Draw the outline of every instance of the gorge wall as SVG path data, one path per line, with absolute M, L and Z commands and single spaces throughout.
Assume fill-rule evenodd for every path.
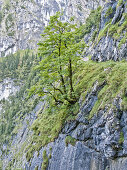
M 96 9 L 99 5 L 103 5 L 105 1 L 101 0 L 97 1 L 91 0 L 86 1 L 80 0 L 67 0 L 69 1 L 63 0 L 29 0 L 25 1 L 21 0 L 17 1 L 13 0 L 8 1 L 7 0 L 3 1 L 0 1 L 1 16 L 0 21 L 0 56 L 2 56 L 6 55 L 10 53 L 13 53 L 20 49 L 25 49 L 27 48 L 32 49 L 37 47 L 37 43 L 40 39 L 40 35 L 42 31 L 47 24 L 49 20 L 50 16 L 54 15 L 57 11 L 63 10 L 64 14 L 63 20 L 67 20 L 71 17 L 73 16 L 75 17 L 75 21 L 79 23 L 84 21 L 88 16 L 90 12 L 92 9 Z
M 21 114 L 20 121 L 12 136 L 9 144 L 2 145 L 1 154 L 2 169 L 14 169 L 39 170 L 43 169 L 50 170 L 127 170 L 127 114 L 127 89 L 126 85 L 127 81 L 127 65 L 125 60 L 127 59 L 127 1 L 125 0 L 121 1 L 111 0 L 107 2 L 103 1 L 90 0 L 86 1 L 80 0 L 38 0 L 16 1 L 12 0 L 8 2 L 0 1 L 2 14 L 0 33 L 0 56 L 3 57 L 10 53 L 13 53 L 20 49 L 36 49 L 37 43 L 40 39 L 40 35 L 42 31 L 47 24 L 51 15 L 62 9 L 64 13 L 63 20 L 69 20 L 70 16 L 75 16 L 75 22 L 84 23 L 89 21 L 86 19 L 89 15 L 91 10 L 97 10 L 95 17 L 99 14 L 99 23 L 95 24 L 92 17 L 87 26 L 83 27 L 84 35 L 84 39 L 87 44 L 87 46 L 84 52 L 84 57 L 92 58 L 92 60 L 101 62 L 102 61 L 113 60 L 115 61 L 124 60 L 119 63 L 118 62 L 100 63 L 94 67 L 92 66 L 96 63 L 90 63 L 86 61 L 87 70 L 89 75 L 89 67 L 92 71 L 100 70 L 94 75 L 90 75 L 84 82 L 89 82 L 93 79 L 94 81 L 87 92 L 84 89 L 85 97 L 81 96 L 79 102 L 80 108 L 76 117 L 72 120 L 66 121 L 60 132 L 59 136 L 45 146 L 38 148 L 35 142 L 31 142 L 35 136 L 33 134 L 32 128 L 33 124 L 41 121 L 41 117 L 45 111 L 45 102 L 39 99 L 38 103 L 33 104 L 34 109 L 29 109 Z M 11 92 L 15 91 L 15 87 L 12 87 L 13 82 L 10 82 Z M 4 90 L 1 91 L 0 96 L 2 100 L 4 94 Z M 24 95 L 19 101 L 25 100 Z M 31 150 L 30 154 L 26 153 L 30 148 Z M 6 78 L 1 85 L 1 90 Z M 90 30 L 88 33 L 89 25 L 91 26 Z M 37 132 L 38 137 L 42 135 Z M 97 9 L 100 5 L 102 8 Z M 33 129 L 36 130 L 36 125 Z

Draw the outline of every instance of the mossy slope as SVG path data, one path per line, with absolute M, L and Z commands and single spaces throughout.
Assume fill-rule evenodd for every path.
M 96 115 L 99 109 L 104 109 L 105 107 L 112 108 L 114 99 L 115 98 L 119 96 L 124 100 L 121 104 L 121 110 L 127 110 L 127 97 L 125 93 L 125 92 L 127 88 L 127 63 L 126 61 L 116 62 L 111 61 L 99 63 L 91 61 L 87 61 L 89 62 L 84 62 L 83 61 L 82 66 L 75 74 L 74 79 L 75 85 L 75 89 L 80 97 L 81 95 L 83 99 L 84 102 L 86 94 L 92 89 L 93 85 L 97 80 L 99 84 L 102 84 L 105 80 L 106 84 L 98 94 L 98 99 L 89 115 L 90 119 L 95 113 Z M 45 107 L 45 109 L 42 114 L 41 112 L 38 116 L 37 120 L 33 123 L 32 128 L 34 132 L 34 134 L 31 143 L 27 149 L 28 149 L 27 156 L 29 161 L 31 157 L 32 157 L 35 150 L 39 150 L 42 146 L 44 146 L 50 142 L 54 141 L 58 136 L 65 122 L 69 120 L 75 119 L 76 115 L 78 112 L 78 104 L 74 105 L 73 108 L 69 106 L 70 107 L 60 106 L 59 108 L 54 105 L 54 108 L 52 103 L 51 102 L 49 107 Z

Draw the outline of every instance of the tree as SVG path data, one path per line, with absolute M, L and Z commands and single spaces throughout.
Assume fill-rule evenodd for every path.
M 58 11 L 55 16 L 50 17 L 50 21 L 48 26 L 45 27 L 45 29 L 41 35 L 42 37 L 42 41 L 38 43 L 39 47 L 38 49 L 38 53 L 41 59 L 40 63 L 39 64 L 36 68 L 40 71 L 40 79 L 39 83 L 35 86 L 31 87 L 30 94 L 37 93 L 41 95 L 41 96 L 48 95 L 52 96 L 56 103 L 57 104 L 64 103 L 65 101 L 71 104 L 72 104 L 76 103 L 78 99 L 75 93 L 73 81 L 73 76 L 76 70 L 78 69 L 79 65 L 79 60 L 81 60 L 81 55 L 85 45 L 84 41 L 77 38 L 75 37 L 78 37 L 79 30 L 76 25 L 68 22 L 62 22 L 61 19 L 62 14 Z

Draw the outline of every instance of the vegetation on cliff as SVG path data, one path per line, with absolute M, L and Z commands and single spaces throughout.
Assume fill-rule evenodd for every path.
M 31 99 L 27 99 L 27 89 L 28 89 L 39 80 L 35 70 L 33 70 L 33 66 L 35 66 L 38 62 L 37 56 L 31 51 L 27 50 L 25 51 L 20 51 L 13 55 L 8 56 L 4 58 L 0 58 L 0 79 L 2 84 L 3 79 L 6 78 L 10 78 L 15 81 L 14 82 L 16 86 L 20 86 L 20 91 L 15 94 L 17 95 L 13 96 L 10 96 L 8 101 L 4 99 L 0 101 L 2 108 L 0 116 L 0 133 L 1 139 L 0 141 L 1 147 L 4 142 L 7 143 L 11 136 L 17 133 L 15 127 L 15 126 L 19 126 L 22 119 L 26 113 L 30 113 L 34 108 L 36 105 L 38 101 L 39 97 L 35 97 Z
M 40 109 L 38 113 L 36 113 L 36 119 L 30 127 L 29 127 L 33 134 L 30 136 L 30 140 L 26 141 L 18 151 L 10 163 L 10 167 L 13 167 L 14 162 L 19 160 L 24 152 L 29 163 L 35 151 L 39 152 L 42 147 L 55 140 L 58 136 L 66 122 L 76 119 L 77 114 L 79 111 L 79 99 L 85 100 L 86 97 L 93 87 L 94 83 L 97 82 L 101 85 L 105 82 L 105 86 L 98 92 L 98 99 L 87 118 L 90 119 L 101 110 L 105 108 L 108 109 L 116 109 L 114 106 L 114 98 L 121 98 L 120 109 L 123 110 L 127 110 L 127 62 L 123 60 L 119 62 L 110 61 L 99 63 L 90 60 L 88 61 L 83 61 L 82 55 L 84 44 L 81 39 L 85 35 L 90 33 L 93 27 L 95 31 L 92 34 L 91 40 L 99 40 L 108 33 L 108 34 L 116 38 L 118 33 L 125 33 L 126 29 L 126 19 L 118 28 L 118 23 L 112 25 L 111 22 L 106 24 L 104 29 L 99 32 L 101 13 L 101 9 L 100 7 L 96 10 L 91 12 L 90 17 L 86 20 L 86 24 L 77 29 L 76 26 L 66 22 L 62 23 L 58 18 L 61 17 L 59 13 L 52 17 L 49 24 L 46 28 L 42 35 L 43 39 L 39 44 L 39 57 L 31 51 L 20 51 L 15 54 L 0 59 L 0 77 L 1 83 L 5 77 L 12 78 L 17 85 L 21 86 L 19 92 L 17 92 L 16 96 L 10 96 L 9 100 L 2 100 L 1 104 L 3 108 L 0 115 L 0 135 L 2 140 L 0 141 L 1 147 L 5 142 L 7 145 L 13 135 L 14 137 L 18 132 L 26 115 L 28 115 L 35 107 L 40 100 L 44 103 L 44 107 Z M 67 136 L 65 141 L 66 145 L 70 144 L 75 145 L 76 141 L 73 137 Z M 48 156 L 45 150 L 43 156 L 44 162 L 42 166 L 44 170 L 48 164 Z M 8 154 L 9 148 L 2 150 L 4 155 Z M 123 136 L 121 132 L 119 143 L 123 143 Z M 106 17 L 112 12 L 111 8 L 106 12 Z M 27 89 L 31 89 L 29 95 Z M 124 39 L 119 42 L 124 43 Z

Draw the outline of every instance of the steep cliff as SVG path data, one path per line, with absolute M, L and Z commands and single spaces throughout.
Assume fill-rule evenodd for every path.
M 44 26 L 48 23 L 50 16 L 55 14 L 57 10 L 58 11 L 62 10 L 64 11 L 64 15 L 63 20 L 67 20 L 71 17 L 69 16 L 73 16 L 75 17 L 75 21 L 82 22 L 87 18 L 89 14 L 91 9 L 96 9 L 99 5 L 103 5 L 104 4 L 103 0 L 95 1 L 72 0 L 65 1 L 61 0 L 27 0 L 25 1 L 21 0 L 17 1 L 13 0 L 7 0 L 3 1 L 0 1 L 0 7 L 1 11 L 0 16 L 0 26 L 1 24 L 0 33 L 0 56 L 2 56 L 7 55 L 7 54 L 16 52 L 19 49 L 24 49 L 28 48 L 31 49 L 35 48 L 37 43 L 40 38 L 40 34 L 42 33 L 42 29 L 44 29 Z
M 0 69 L 1 87 L 6 89 L 1 91 L 1 99 L 9 96 L 9 91 L 15 93 L 17 87 L 17 94 L 9 97 L 8 100 L 1 100 L 0 123 L 0 132 L 1 136 L 0 145 L 1 156 L 0 163 L 0 169 L 4 169 L 49 170 L 127 170 L 127 134 L 126 130 L 127 126 L 127 60 L 127 0 L 121 0 L 117 1 L 113 0 L 107 2 L 99 1 L 76 1 L 71 0 L 65 1 L 43 1 L 39 0 L 33 1 L 18 1 L 11 0 L 1 4 L 2 13 L 4 12 L 1 22 L 1 54 L 7 55 L 9 53 L 13 53 L 19 49 L 31 49 L 36 48 L 36 44 L 40 38 L 40 33 L 49 20 L 49 16 L 54 14 L 58 10 L 63 9 L 64 13 L 64 20 L 68 20 L 70 16 L 75 15 L 75 23 L 78 20 L 82 22 L 80 29 L 81 33 L 80 35 L 88 45 L 84 50 L 84 61 L 82 61 L 81 66 L 74 76 L 75 90 L 80 95 L 79 100 L 70 110 L 63 108 L 56 108 L 51 101 L 47 104 L 45 98 L 41 98 L 36 95 L 28 99 L 27 91 L 31 86 L 37 82 L 39 78 L 36 71 L 32 68 L 40 61 L 32 51 L 20 51 L 14 55 L 3 58 L 0 62 Z M 6 95 L 3 94 L 7 88 L 6 80 L 10 80 L 10 89 Z M 15 19 L 14 21 L 8 22 L 7 18 Z M 49 113 L 47 108 L 51 109 Z M 14 31 L 13 35 L 9 35 Z

